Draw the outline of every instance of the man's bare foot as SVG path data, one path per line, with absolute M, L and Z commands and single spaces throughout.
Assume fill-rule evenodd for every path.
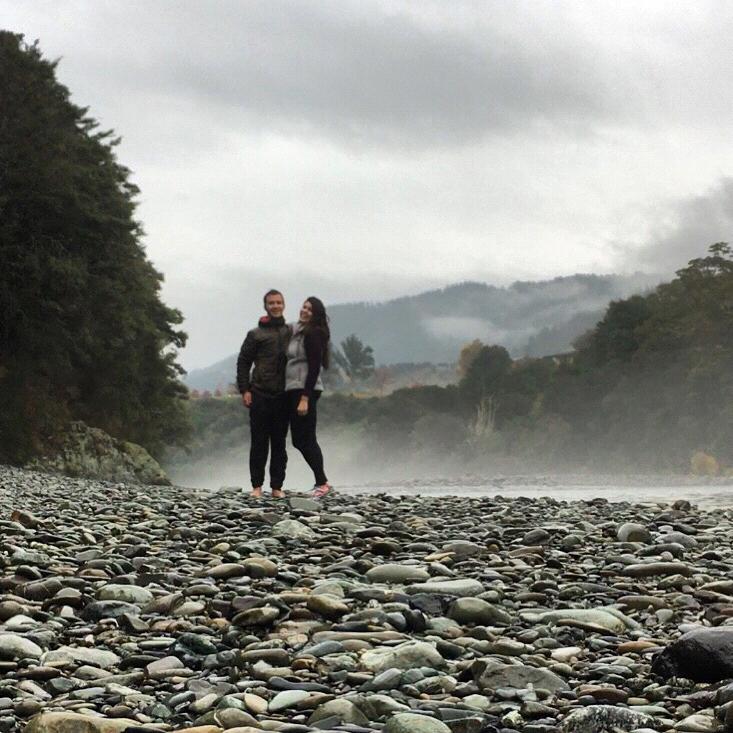
M 280 499 L 284 498 L 284 491 L 281 489 L 272 489 L 272 491 L 271 495 L 273 499 Z
M 250 496 L 257 499 L 262 498 L 262 487 L 253 487 Z

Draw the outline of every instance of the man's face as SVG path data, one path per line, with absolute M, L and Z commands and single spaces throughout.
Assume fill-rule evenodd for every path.
M 267 296 L 265 303 L 265 309 L 268 315 L 273 318 L 277 318 L 282 316 L 284 311 L 285 305 L 283 296 L 280 294 L 273 294 Z

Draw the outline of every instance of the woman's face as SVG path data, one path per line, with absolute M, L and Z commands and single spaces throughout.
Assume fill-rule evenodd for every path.
M 306 300 L 301 307 L 299 315 L 299 320 L 303 323 L 307 323 L 311 320 L 313 313 L 311 304 L 309 300 Z

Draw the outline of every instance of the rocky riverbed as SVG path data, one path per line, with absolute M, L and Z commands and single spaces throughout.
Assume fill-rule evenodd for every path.
M 255 501 L 233 488 L 215 492 L 86 481 L 0 468 L 0 733 L 138 733 L 185 730 L 201 733 L 273 731 L 330 731 L 404 733 L 683 731 L 733 730 L 733 513 L 728 509 L 699 510 L 685 501 L 637 504 L 531 498 L 337 494 L 320 505 L 301 495 L 284 501 Z

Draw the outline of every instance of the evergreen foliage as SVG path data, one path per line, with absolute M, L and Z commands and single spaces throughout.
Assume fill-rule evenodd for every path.
M 352 380 L 362 380 L 368 378 L 374 371 L 375 363 L 372 347 L 364 344 L 355 334 L 351 334 L 340 343 L 341 349 L 333 352 L 335 363 L 342 368 L 348 377 Z
M 56 63 L 44 59 L 37 45 L 25 44 L 23 36 L 0 30 L 0 360 L 0 460 L 21 462 L 40 450 L 70 419 L 80 419 L 115 436 L 137 442 L 158 456 L 165 444 L 180 444 L 187 437 L 188 421 L 176 352 L 187 338 L 177 327 L 182 321 L 181 313 L 162 304 L 159 293 L 162 276 L 148 260 L 141 242 L 143 231 L 134 217 L 137 189 L 130 179 L 130 172 L 117 161 L 114 149 L 118 141 L 111 131 L 102 131 L 87 110 L 71 103 L 69 91 L 55 79 Z

